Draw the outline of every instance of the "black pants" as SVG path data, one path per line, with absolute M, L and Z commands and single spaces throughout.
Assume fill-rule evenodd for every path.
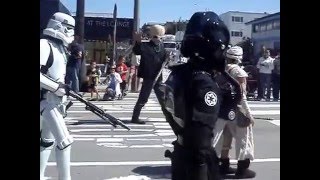
M 163 110 L 163 99 L 164 93 L 159 89 L 160 85 L 160 78 L 157 82 L 154 87 L 152 87 L 154 81 L 149 79 L 143 79 L 143 81 L 140 93 L 139 92 L 139 96 L 135 106 L 133 112 L 132 120 L 135 120 L 139 118 L 141 110 L 147 102 L 153 88 L 157 98 Z
M 189 180 L 221 180 L 219 173 L 218 166 L 219 161 L 215 151 L 212 145 L 212 139 L 213 137 L 212 128 L 209 127 L 200 123 L 195 122 L 192 125 L 185 127 L 184 131 L 183 140 L 183 145 L 180 145 L 177 141 L 174 145 L 174 150 L 171 157 L 172 167 L 172 180 L 182 180 L 180 179 Z
M 122 95 L 123 95 L 123 94 L 126 90 L 126 81 L 122 81 L 122 83 L 120 83 L 120 87 Z
M 280 87 L 280 75 L 278 74 L 272 74 L 272 78 L 273 92 L 273 98 L 275 99 L 279 99 Z

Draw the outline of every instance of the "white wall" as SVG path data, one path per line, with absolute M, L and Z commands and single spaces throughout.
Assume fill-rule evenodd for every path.
M 235 12 L 231 11 L 220 15 L 220 18 L 224 21 L 230 32 L 231 39 L 230 43 L 233 45 L 241 41 L 243 37 L 250 37 L 251 39 L 251 30 L 252 32 L 251 26 L 246 26 L 245 23 L 253 20 L 256 18 L 260 18 L 265 16 L 269 14 L 259 13 L 253 13 L 239 12 Z M 242 33 L 242 37 L 235 37 L 231 36 L 231 31 L 241 31 Z M 243 17 L 243 22 L 233 22 L 232 20 L 232 16 Z

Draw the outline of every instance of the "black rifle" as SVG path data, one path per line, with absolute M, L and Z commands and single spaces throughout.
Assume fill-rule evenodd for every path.
M 274 118 L 264 117 L 254 117 L 254 119 L 268 120 L 274 120 Z
M 84 99 L 78 94 L 73 91 L 70 90 L 69 93 L 70 96 L 85 104 L 86 105 L 85 109 L 90 111 L 92 112 L 101 118 L 109 123 L 114 127 L 118 127 L 116 126 L 119 125 L 124 128 L 128 130 L 130 130 L 131 129 L 127 126 L 120 120 L 116 118 L 109 114 L 105 113 L 106 112 L 95 105 Z
M 167 64 L 168 64 L 170 60 L 169 56 L 173 53 L 171 51 L 167 56 L 165 60 L 162 64 L 161 68 L 158 73 L 153 83 L 153 86 L 151 87 L 154 87 L 158 80 L 160 76 L 161 76 L 164 69 Z

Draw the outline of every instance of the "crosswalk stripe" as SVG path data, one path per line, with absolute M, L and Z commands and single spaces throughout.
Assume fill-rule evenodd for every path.
M 140 119 L 144 120 L 148 124 L 127 124 L 131 129 L 131 131 L 121 128 L 115 128 L 106 123 L 104 124 L 91 123 L 92 115 L 89 119 L 86 114 L 90 114 L 91 112 L 84 109 L 85 105 L 78 101 L 73 101 L 73 106 L 69 109 L 67 118 L 65 118 L 68 125 L 69 130 L 75 141 L 87 141 L 96 142 L 97 145 L 109 148 L 159 148 L 172 147 L 171 142 L 175 140 L 175 136 L 170 125 L 166 122 L 159 104 L 154 93 L 153 92 L 148 101 L 142 110 Z M 115 116 L 121 120 L 130 121 L 133 109 L 136 103 L 137 98 L 139 94 L 137 93 L 133 94 L 131 93 L 122 100 L 108 101 L 89 101 L 93 104 L 104 109 L 106 113 L 115 114 Z M 252 115 L 264 116 L 265 115 L 273 115 L 277 116 L 280 115 L 280 102 L 270 102 L 248 101 L 249 106 L 252 110 Z M 275 120 L 271 121 L 266 121 L 280 127 L 280 120 Z M 160 117 L 146 117 L 146 114 L 155 114 L 152 116 L 162 116 Z M 98 117 L 94 117 L 95 121 L 99 119 Z M 128 144 L 125 142 L 132 142 Z
M 278 115 L 280 114 L 280 110 L 252 110 L 252 115 Z M 107 113 L 131 113 L 134 111 L 132 110 L 108 110 L 104 112 Z M 160 110 L 142 110 L 141 113 L 156 114 L 162 114 L 162 111 Z M 72 114 L 70 113 L 76 114 L 74 113 L 81 114 L 85 114 L 92 113 L 92 112 L 85 110 L 80 110 L 74 111 L 74 110 L 72 111 L 68 111 L 68 113 Z

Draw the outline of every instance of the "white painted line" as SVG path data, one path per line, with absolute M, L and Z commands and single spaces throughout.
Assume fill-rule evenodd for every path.
M 79 125 L 68 125 L 69 127 L 76 128 L 74 127 L 80 128 L 101 127 L 111 127 L 109 128 L 113 127 L 112 128 L 114 127 L 108 124 L 81 124 Z M 142 125 L 136 124 L 127 124 L 128 127 L 154 127 L 153 125 L 145 124 L 140 124 Z
M 146 109 L 144 110 L 161 110 L 161 107 L 154 107 L 146 106 L 144 107 L 146 108 L 142 109 L 142 110 Z
M 130 132 L 152 132 L 155 130 L 153 129 L 131 129 Z M 112 131 L 117 132 L 126 132 L 129 130 L 125 129 L 115 129 Z
M 166 139 L 162 139 L 163 142 L 172 142 L 176 140 L 176 138 L 170 138 Z
M 161 139 L 154 139 L 140 138 L 128 138 L 125 140 L 130 141 L 161 141 Z
M 165 126 L 155 126 L 156 129 L 171 129 L 171 126 L 169 125 Z
M 112 130 L 110 129 L 70 129 L 70 132 L 107 132 L 108 130 L 108 132 Z
M 84 118 L 82 117 L 66 117 L 63 119 L 68 120 L 69 123 L 70 121 L 71 120 Z
M 278 115 L 280 114 L 280 110 L 252 110 L 252 115 Z M 107 110 L 106 113 L 131 113 L 134 111 L 132 110 L 111 110 Z M 160 110 L 142 110 L 141 113 L 158 114 L 162 114 L 162 111 Z M 84 110 L 79 110 L 75 111 L 68 111 L 68 113 L 74 113 L 81 114 L 92 113 L 92 112 Z
M 92 104 L 99 106 L 103 106 L 104 109 L 115 109 L 116 111 L 117 107 L 119 109 L 133 109 L 136 102 L 132 102 L 112 103 L 113 104 L 107 103 L 103 103 L 98 102 Z M 249 104 L 249 107 L 254 108 L 280 108 L 280 104 Z M 143 109 L 154 110 L 161 110 L 161 108 L 158 102 L 153 102 L 155 103 L 147 103 L 144 107 Z M 75 103 L 70 107 L 75 108 L 83 108 L 86 106 L 82 103 Z
M 52 177 L 44 177 L 44 180 L 54 179 Z
M 168 123 L 166 122 L 162 122 L 160 123 L 152 123 L 153 125 L 158 126 L 168 125 Z
M 257 110 L 253 110 L 252 113 L 252 115 L 280 115 L 280 110 L 267 110 L 263 111 Z
M 105 110 L 132 110 L 134 107 L 134 105 L 126 105 L 117 104 L 113 105 L 96 105 L 99 107 Z M 159 104 L 150 104 L 145 106 L 141 109 L 144 110 L 161 110 L 161 106 L 160 108 Z M 76 106 L 72 106 L 71 110 L 73 108 L 85 108 L 85 105 L 78 105 Z
M 268 121 L 271 123 L 275 125 L 280 126 L 280 120 L 271 120 L 273 121 Z
M 174 146 L 171 144 L 163 144 L 164 147 L 172 148 Z
M 75 134 L 71 134 L 72 137 L 77 138 L 104 138 L 111 137 L 111 135 L 83 135 Z
M 126 98 L 125 100 L 119 101 L 91 101 L 92 104 L 97 105 L 135 105 L 137 100 L 135 97 L 135 99 L 129 98 L 131 99 Z M 150 104 L 157 104 L 159 105 L 158 101 L 156 100 L 153 99 L 155 98 L 150 98 L 146 104 L 145 106 L 149 105 Z M 73 101 L 73 105 L 70 107 L 79 106 L 85 106 L 84 104 L 78 101 Z
M 113 137 L 120 138 L 135 137 L 155 137 L 158 135 L 152 134 L 140 134 L 136 135 L 113 135 Z
M 70 129 L 70 132 L 76 133 L 83 132 L 111 132 L 111 129 L 101 129 L 103 128 L 95 129 L 88 129 L 82 128 L 84 129 Z M 153 129 L 131 129 L 130 132 L 152 132 L 155 130 Z M 112 130 L 115 132 L 126 132 L 129 130 L 123 129 L 116 129 L 116 128 Z
M 98 142 L 122 142 L 125 140 L 122 138 L 99 138 L 95 141 Z
M 128 148 L 162 148 L 165 146 L 159 145 L 133 145 Z
M 280 108 L 280 104 L 249 104 L 249 107 L 254 108 Z
M 165 133 L 155 133 L 159 136 L 171 136 L 176 135 L 172 132 L 168 133 L 167 132 Z
M 134 111 L 132 110 L 108 110 L 104 112 L 108 113 L 131 113 Z M 83 110 L 76 110 L 78 111 L 72 110 L 74 111 L 68 111 L 68 113 L 74 113 L 81 114 L 92 113 L 91 111 Z M 141 113 L 148 113 L 153 114 L 162 113 L 162 111 L 154 110 L 155 111 L 143 110 L 142 109 Z
M 127 166 L 146 165 L 171 165 L 171 161 L 123 161 L 119 162 L 71 162 L 71 166 L 78 166 L 76 167 L 83 166 Z M 256 159 L 252 162 L 254 163 L 267 162 L 280 162 L 280 158 L 268 158 L 266 159 Z M 48 166 L 56 166 L 56 163 L 54 162 L 48 162 Z M 233 159 L 229 161 L 233 162 L 231 163 L 235 163 L 238 161 L 234 159 Z
M 152 180 L 152 179 L 146 176 L 138 176 L 134 175 L 130 175 L 125 177 L 124 176 L 118 177 L 114 177 L 110 179 L 103 179 L 106 180 Z
M 111 148 L 127 148 L 129 147 L 120 143 L 98 143 L 97 145 L 99 146 L 103 146 Z
M 106 101 L 102 101 L 93 103 L 93 104 L 98 105 L 122 105 L 135 106 L 136 102 L 136 100 L 132 101 L 112 101 L 114 102 Z M 151 105 L 156 105 L 154 106 L 158 105 L 159 107 L 159 103 L 156 101 L 152 101 L 154 102 L 148 102 L 144 105 L 146 106 Z M 76 104 L 76 105 L 80 106 L 84 104 L 80 103 L 78 104 Z M 75 103 L 73 104 L 75 105 Z
M 96 139 L 94 138 L 73 138 L 74 141 L 93 141 Z
M 148 118 L 147 120 L 151 122 L 156 122 L 161 121 L 166 122 L 166 119 L 164 118 Z
M 122 144 L 124 143 L 114 142 L 101 142 L 103 143 L 98 143 L 98 145 L 103 145 L 116 146 L 126 146 Z
M 128 108 L 133 109 L 135 105 L 135 104 L 115 104 L 115 106 L 121 106 L 119 107 L 130 109 Z M 144 107 L 144 108 L 147 107 L 160 107 L 159 103 L 148 103 L 150 104 L 146 104 Z
M 173 131 L 171 130 L 166 130 L 168 129 L 165 130 L 161 129 L 159 130 L 155 130 L 155 133 L 173 133 Z

